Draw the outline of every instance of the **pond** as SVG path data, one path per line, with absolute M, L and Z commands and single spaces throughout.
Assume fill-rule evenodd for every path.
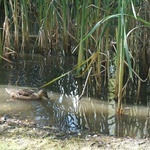
M 78 100 L 80 87 L 83 87 L 83 83 L 73 77 L 72 74 L 69 74 L 50 85 L 45 87 L 48 93 L 49 99 L 47 100 L 33 100 L 29 101 L 21 100 L 10 100 L 9 95 L 5 90 L 5 88 L 12 89 L 18 89 L 24 87 L 28 87 L 37 88 L 41 86 L 55 78 L 65 73 L 71 69 L 76 63 L 76 59 L 74 57 L 62 58 L 53 57 L 45 58 L 40 55 L 24 55 L 19 61 L 14 64 L 9 65 L 1 61 L 0 64 L 0 116 L 7 115 L 18 117 L 19 119 L 23 119 L 35 122 L 37 126 L 42 127 L 55 127 L 61 130 L 67 130 L 71 132 L 79 132 L 82 130 L 89 130 L 96 133 L 101 133 L 107 135 L 114 135 L 119 137 L 128 136 L 141 138 L 150 136 L 150 108 L 146 106 L 136 106 L 124 105 L 124 115 L 120 116 L 116 115 L 115 111 L 116 105 L 113 100 L 109 101 L 106 96 L 104 96 L 106 99 L 97 98 L 93 97 L 87 97 L 85 94 L 79 102 Z M 108 95 L 105 92 L 104 95 Z

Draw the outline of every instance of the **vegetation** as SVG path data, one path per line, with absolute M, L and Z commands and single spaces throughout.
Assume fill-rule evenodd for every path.
M 84 77 L 88 74 L 89 70 L 91 74 L 87 76 L 90 84 L 95 84 L 94 92 L 100 94 L 103 87 L 110 83 L 115 79 L 115 96 L 118 101 L 118 113 L 121 113 L 121 108 L 122 100 L 125 94 L 129 96 L 134 93 L 135 89 L 137 90 L 136 96 L 137 96 L 135 103 L 143 102 L 144 91 L 142 91 L 143 86 L 149 86 L 148 79 L 150 50 L 148 50 L 149 45 L 150 21 L 149 23 L 150 13 L 150 4 L 148 0 L 90 0 L 85 1 L 77 0 L 34 0 L 30 1 L 19 0 L 5 0 L 0 2 L 0 6 L 5 15 L 2 21 L 3 25 L 1 32 L 2 32 L 2 38 L 0 38 L 0 53 L 3 47 L 3 55 L 7 60 L 10 56 L 26 52 L 40 52 L 47 56 L 57 54 L 55 55 L 61 54 L 62 56 L 73 55 L 78 56 L 77 66 L 72 70 L 76 70 L 76 77 Z M 110 69 L 112 65 L 115 66 L 112 75 Z M 131 89 L 132 84 L 134 88 Z

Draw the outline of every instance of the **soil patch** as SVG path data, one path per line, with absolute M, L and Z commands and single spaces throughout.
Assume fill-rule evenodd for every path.
M 43 127 L 39 127 L 33 122 L 29 122 L 26 120 L 19 120 L 16 118 L 6 116 L 2 116 L 0 122 L 0 149 L 3 150 L 31 150 L 35 149 L 36 150 L 50 150 L 48 149 L 57 150 L 79 150 L 79 149 L 83 150 L 108 149 L 113 150 L 111 149 L 118 150 L 128 149 L 133 150 L 146 150 L 150 149 L 150 140 L 149 138 L 137 139 L 129 137 L 115 138 L 117 137 L 111 136 L 106 136 L 101 134 L 93 133 L 87 130 L 87 131 L 72 132 L 70 131 L 62 131 L 58 128 L 45 126 Z

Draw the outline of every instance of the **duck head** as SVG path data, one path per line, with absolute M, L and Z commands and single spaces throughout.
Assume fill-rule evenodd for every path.
M 44 98 L 48 99 L 47 91 L 46 91 L 42 89 L 43 90 L 40 90 L 37 94 L 40 98 L 44 97 Z

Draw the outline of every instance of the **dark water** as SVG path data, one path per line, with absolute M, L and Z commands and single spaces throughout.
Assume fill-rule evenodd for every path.
M 103 101 L 98 98 L 89 98 L 85 96 L 78 103 L 79 91 L 80 87 L 84 86 L 70 74 L 69 74 L 52 84 L 46 87 L 46 89 L 50 98 L 47 102 L 46 100 L 40 101 L 33 100 L 31 101 L 21 101 L 17 100 L 13 101 L 9 99 L 9 95 L 6 93 L 5 88 L 15 88 L 17 89 L 21 87 L 39 87 L 46 83 L 70 70 L 76 63 L 74 58 L 62 58 L 51 57 L 47 59 L 39 55 L 26 55 L 20 61 L 13 65 L 7 65 L 0 61 L 0 115 L 9 114 L 17 117 L 21 119 L 25 119 L 36 122 L 37 125 L 41 127 L 46 126 L 57 127 L 63 130 L 69 130 L 75 132 L 82 130 L 88 130 L 104 134 L 111 135 L 121 136 L 142 137 L 148 137 L 150 134 L 150 117 L 148 117 L 149 110 L 148 107 L 129 106 L 125 106 L 125 115 L 121 116 L 117 116 L 115 113 L 116 106 L 114 101 L 108 101 L 108 99 L 103 100 Z

